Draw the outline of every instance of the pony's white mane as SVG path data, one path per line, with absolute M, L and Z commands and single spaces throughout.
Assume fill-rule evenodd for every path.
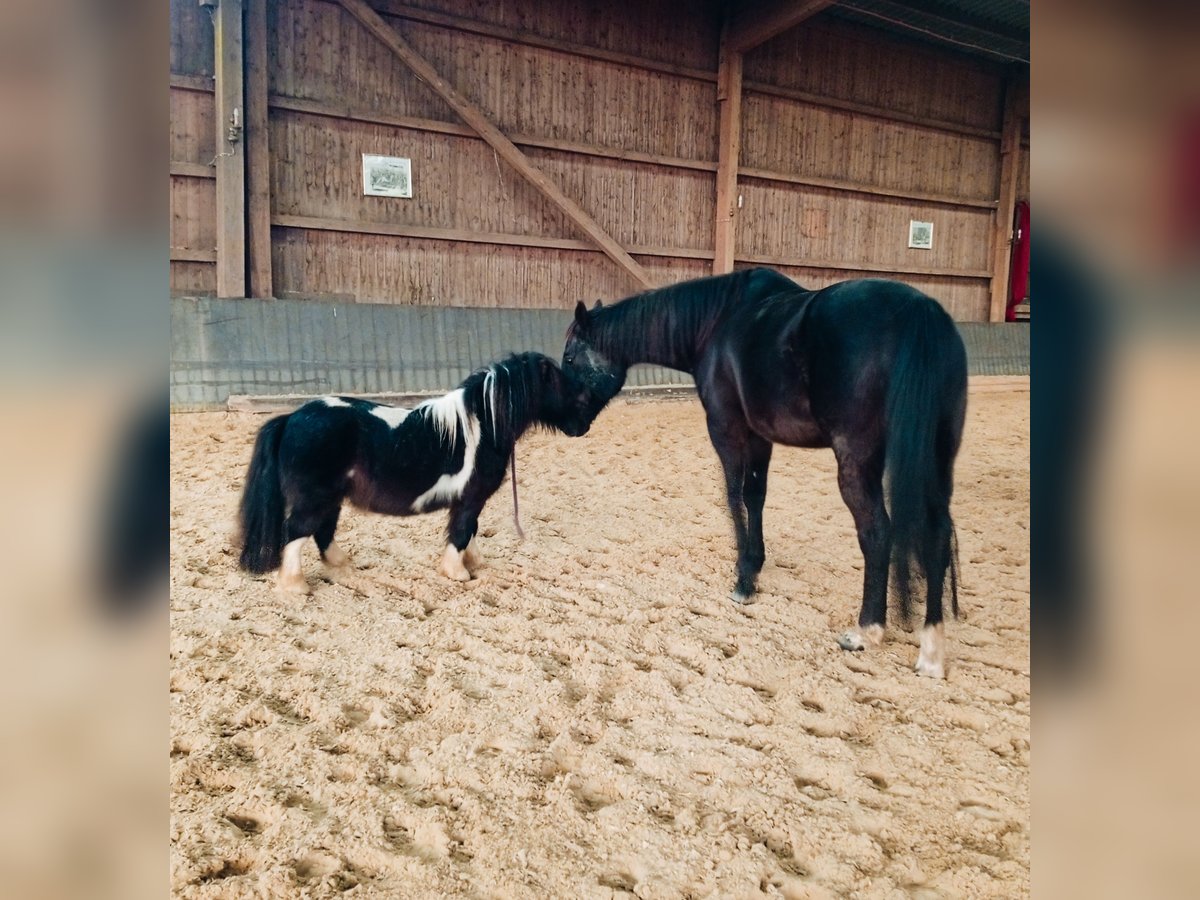
M 465 405 L 464 391 L 460 388 L 441 396 L 425 401 L 416 407 L 413 411 L 423 413 L 427 420 L 448 443 L 452 453 L 456 445 L 458 429 L 460 425 L 470 441 L 471 423 Z
M 492 424 L 494 430 L 497 426 L 496 409 L 496 379 L 498 370 L 502 370 L 508 375 L 507 367 L 500 363 L 495 363 L 489 366 L 483 382 L 483 395 Z

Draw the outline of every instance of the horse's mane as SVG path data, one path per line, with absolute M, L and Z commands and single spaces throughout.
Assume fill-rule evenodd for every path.
M 464 403 L 478 418 L 497 447 L 512 446 L 529 427 L 538 426 L 537 415 L 547 390 L 560 389 L 561 381 L 552 378 L 553 384 L 547 384 L 544 365 L 549 364 L 557 374 L 560 368 L 552 359 L 536 352 L 526 352 L 511 355 L 474 372 L 462 384 Z
M 615 361 L 626 364 L 646 360 L 690 360 L 707 341 L 723 315 L 745 292 L 751 280 L 778 279 L 780 290 L 796 288 L 795 283 L 771 269 L 754 268 L 723 275 L 703 277 L 630 296 L 612 304 L 594 309 L 589 315 L 586 340 Z M 573 319 L 567 333 L 568 340 L 577 333 L 580 324 Z

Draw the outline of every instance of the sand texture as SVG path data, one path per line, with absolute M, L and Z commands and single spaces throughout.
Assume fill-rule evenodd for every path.
M 171 882 L 180 897 L 710 897 L 1021 897 L 1029 895 L 1029 393 L 972 394 L 953 503 L 960 545 L 963 619 L 948 623 L 947 679 L 939 683 L 913 674 L 918 635 L 893 626 L 883 647 L 851 655 L 834 641 L 857 617 L 863 567 L 849 512 L 839 498 L 832 452 L 775 448 L 765 518 L 767 557 L 756 604 L 741 608 L 728 600 L 735 554 L 719 468 L 696 400 L 613 402 L 583 439 L 535 433 L 518 445 L 524 542 L 514 534 L 507 480 L 480 519 L 483 566 L 467 585 L 437 575 L 445 513 L 402 519 L 345 511 L 338 539 L 357 567 L 338 583 L 328 580 L 312 546 L 304 556 L 311 597 L 288 596 L 235 568 L 233 521 L 255 432 L 265 417 L 232 413 L 177 415 L 172 421 Z

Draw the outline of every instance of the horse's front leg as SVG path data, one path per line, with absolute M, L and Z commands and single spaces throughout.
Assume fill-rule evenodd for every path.
M 747 517 L 747 552 L 746 557 L 747 571 L 752 590 L 765 561 L 765 547 L 763 535 L 763 512 L 767 489 L 767 481 L 773 446 L 770 442 L 752 433 L 747 442 L 749 454 L 743 477 L 743 496 Z
M 838 463 L 838 482 L 843 499 L 853 516 L 864 561 L 864 581 L 862 603 L 857 627 L 842 634 L 837 642 L 845 650 L 860 650 L 882 643 L 886 623 L 888 574 L 891 552 L 891 524 L 884 504 L 883 483 L 883 454 L 881 450 L 869 452 L 864 462 L 861 451 L 835 439 L 834 450 Z
M 721 462 L 725 478 L 728 508 L 733 521 L 738 555 L 736 570 L 736 583 L 730 598 L 740 604 L 749 604 L 754 593 L 757 570 L 754 565 L 745 500 L 744 489 L 748 460 L 747 440 L 749 436 L 743 425 L 739 428 L 719 420 L 709 415 L 708 426 L 711 440 Z
M 469 486 L 467 492 L 451 506 L 447 532 L 447 542 L 440 568 L 443 574 L 454 580 L 469 581 L 472 576 L 472 571 L 482 562 L 475 541 L 478 528 L 478 518 L 490 493 Z

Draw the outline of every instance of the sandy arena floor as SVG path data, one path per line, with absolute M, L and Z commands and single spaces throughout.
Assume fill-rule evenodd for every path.
M 312 597 L 292 598 L 237 570 L 230 546 L 239 491 L 260 415 L 218 413 L 175 416 L 172 425 L 171 861 L 173 891 L 180 897 L 624 897 L 1023 897 L 1029 895 L 1029 798 L 1028 393 L 972 393 L 954 508 L 961 548 L 963 620 L 948 624 L 948 676 L 942 684 L 915 677 L 916 634 L 895 628 L 883 649 L 848 655 L 834 638 L 857 617 L 862 565 L 849 513 L 839 498 L 831 452 L 776 448 L 766 511 L 767 560 L 757 604 L 742 609 L 729 601 L 734 553 L 719 471 L 696 401 L 614 402 L 583 439 L 537 434 L 521 442 L 518 460 L 525 542 L 515 538 L 508 482 L 483 511 L 480 577 L 464 586 L 436 575 L 445 513 L 395 520 L 347 510 L 338 538 L 359 566 L 351 584 L 326 581 L 314 547 L 305 556 Z

